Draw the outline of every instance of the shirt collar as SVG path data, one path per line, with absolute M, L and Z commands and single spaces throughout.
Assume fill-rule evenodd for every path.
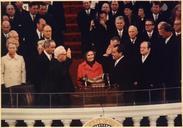
M 155 16 L 159 16 L 159 12 L 158 14 L 155 14 L 153 13 L 154 18 Z
M 134 39 L 130 38 L 130 40 L 132 43 L 136 43 L 135 42 L 137 38 L 136 36 Z
M 123 33 L 124 29 L 121 30 L 117 29 L 118 33 L 121 32 Z
M 116 14 L 117 12 L 118 11 L 113 11 L 112 9 L 112 14 Z
M 42 36 L 38 38 L 41 38 L 43 36 L 41 32 L 37 29 L 36 30 L 36 31 L 39 37 L 40 36 Z
M 124 56 L 125 55 L 122 56 L 118 59 L 115 61 L 115 67 L 119 62 Z
M 51 61 L 51 55 L 49 54 L 44 50 L 45 55 L 47 56 L 50 61 Z
M 175 32 L 175 34 L 176 36 L 181 34 L 181 32 Z
M 170 36 L 165 39 L 165 44 L 167 44 L 167 43 L 173 35 L 172 33 Z
M 142 54 L 142 63 L 143 61 L 143 64 L 149 55 L 149 53 L 143 56 Z
M 151 34 L 152 35 L 153 34 L 153 30 L 150 32 L 147 31 L 147 34 Z

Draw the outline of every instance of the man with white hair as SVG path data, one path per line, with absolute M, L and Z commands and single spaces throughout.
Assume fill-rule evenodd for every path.
M 48 76 L 45 83 L 46 83 L 45 86 L 44 92 L 49 93 L 61 93 L 72 92 L 74 91 L 74 87 L 71 79 L 69 71 L 69 67 L 71 63 L 71 52 L 70 48 L 68 48 L 67 52 L 63 46 L 58 46 L 54 51 L 54 59 L 51 61 Z M 65 105 L 69 105 L 70 103 L 70 95 L 68 94 L 61 94 L 57 95 L 53 95 L 52 98 L 52 107 L 56 106 Z
M 132 25 L 130 25 L 128 29 L 128 33 L 129 37 L 128 41 L 125 43 L 127 43 L 126 46 L 127 54 L 129 58 L 133 58 L 137 57 L 137 56 L 140 52 L 139 53 L 139 49 L 141 41 L 141 40 L 138 36 L 138 30 L 136 26 Z
M 129 62 L 131 66 L 131 70 L 132 74 L 131 79 L 132 79 L 132 83 L 134 83 L 136 75 L 137 70 L 136 66 L 137 68 L 137 62 L 139 55 L 140 57 L 140 52 L 139 48 L 140 46 L 141 40 L 138 36 L 138 30 L 136 26 L 132 25 L 130 25 L 128 29 L 128 31 L 129 39 L 127 40 L 125 47 L 126 45 L 126 55 L 129 60 Z

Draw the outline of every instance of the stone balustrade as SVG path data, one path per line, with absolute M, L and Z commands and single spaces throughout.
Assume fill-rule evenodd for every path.
M 88 121 L 95 118 L 105 117 L 106 118 L 110 118 L 114 119 L 118 121 L 122 124 L 126 118 L 131 117 L 133 121 L 133 126 L 136 127 L 140 126 L 140 122 L 143 118 L 144 117 L 148 117 L 150 124 L 152 127 L 157 125 L 156 123 L 157 119 L 161 116 L 165 116 L 167 120 L 167 123 L 169 127 L 173 127 L 174 125 L 174 121 L 178 114 L 181 114 L 181 103 L 171 103 L 167 104 L 148 105 L 130 106 L 125 106 L 107 107 L 85 108 L 51 108 L 47 109 L 39 108 L 2 108 L 2 120 L 6 120 L 5 121 L 10 127 L 14 127 L 16 124 L 16 120 L 24 120 L 25 124 L 30 127 L 34 126 L 35 120 L 41 120 L 45 126 L 46 127 L 50 127 L 52 124 L 52 120 L 58 120 L 62 121 L 63 125 L 66 126 L 70 126 L 72 120 L 79 119 L 83 125 Z

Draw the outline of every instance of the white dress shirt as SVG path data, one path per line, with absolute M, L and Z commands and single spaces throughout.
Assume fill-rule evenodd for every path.
M 142 55 L 142 63 L 144 63 L 147 58 L 149 54 L 145 54 L 147 55 Z
M 37 28 L 36 31 L 38 35 L 39 39 L 43 38 L 42 37 L 42 34 Z
M 24 60 L 22 56 L 16 54 L 14 58 L 10 57 L 9 54 L 6 54 L 6 55 L 2 57 L 1 68 L 2 68 L 1 71 L 1 84 L 5 84 L 5 86 L 6 88 L 11 87 L 17 85 L 21 85 L 22 83 L 26 83 L 26 75 L 25 64 Z
M 134 39 L 130 38 L 130 40 L 134 45 L 137 38 L 135 37 Z
M 151 38 L 153 34 L 153 31 L 149 32 L 147 32 L 149 38 Z
M 153 17 L 155 21 L 158 19 L 159 14 L 154 14 L 153 12 Z
M 114 68 L 118 63 L 118 62 L 125 56 L 121 56 L 120 58 L 115 61 Z
M 165 39 L 165 44 L 167 44 L 170 39 L 171 38 L 173 34 L 170 35 L 170 36 Z
M 87 9 L 86 11 L 85 9 L 86 14 L 88 14 L 89 16 L 91 9 Z
M 30 15 L 33 22 L 34 20 L 36 16 L 37 15 L 32 15 L 30 12 Z
M 175 32 L 175 35 L 178 36 L 182 33 L 180 32 Z
M 51 61 L 52 57 L 53 56 L 49 54 L 44 50 L 45 55 L 47 56 L 50 61 Z
M 123 28 L 122 30 L 118 30 L 117 28 L 118 34 L 120 37 L 121 38 L 123 34 L 123 30 L 124 32 Z

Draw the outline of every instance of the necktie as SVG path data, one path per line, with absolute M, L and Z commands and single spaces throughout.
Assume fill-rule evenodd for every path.
M 150 33 L 148 35 L 150 39 L 152 36 L 152 34 Z
M 87 15 L 91 14 L 90 13 L 89 10 L 86 10 Z
M 115 11 L 112 12 L 113 16 L 117 13 Z
M 42 37 L 42 33 L 40 31 L 40 40 Z
M 7 38 L 7 34 L 4 34 L 5 38 Z
M 32 18 L 33 22 L 35 18 L 35 15 L 32 16 L 33 20 Z
M 155 18 L 155 22 L 158 18 L 158 15 L 156 13 Z
M 122 36 L 122 31 L 119 31 L 119 35 L 121 39 Z

